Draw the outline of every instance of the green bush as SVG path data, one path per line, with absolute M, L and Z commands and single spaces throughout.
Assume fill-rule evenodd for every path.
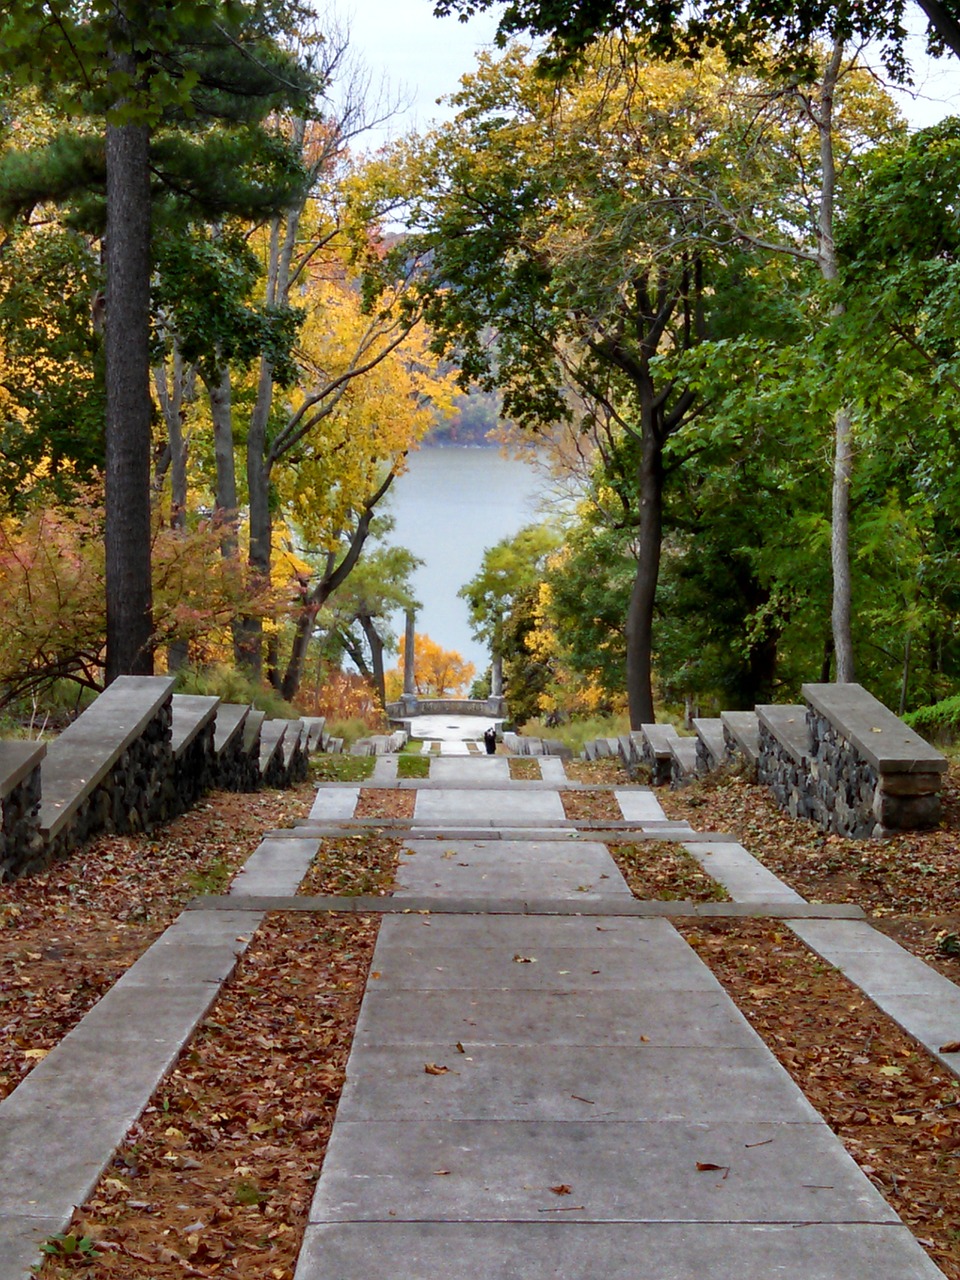
M 342 738 L 346 749 L 360 739 L 369 737 L 372 731 L 362 718 L 355 717 L 341 720 L 326 720 L 324 733 L 329 737 Z
M 942 700 L 934 704 L 919 708 L 903 717 L 906 724 L 922 736 L 934 742 L 945 745 L 950 745 L 960 740 L 960 693 Z

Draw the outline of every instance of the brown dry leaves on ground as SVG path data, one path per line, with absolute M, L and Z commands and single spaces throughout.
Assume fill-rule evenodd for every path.
M 560 794 L 565 816 L 569 821 L 596 822 L 623 821 L 623 814 L 612 790 L 595 789 L 597 790 L 562 790 Z
M 363 787 L 354 814 L 357 819 L 384 819 L 408 820 L 413 818 L 416 800 L 416 791 L 412 789 L 402 790 L 383 788 Z
M 952 763 L 944 781 L 944 819 L 939 830 L 908 833 L 882 840 L 852 840 L 822 832 L 808 821 L 793 819 L 781 811 L 766 788 L 748 783 L 737 774 L 699 782 L 676 792 L 659 788 L 657 795 L 668 817 L 688 820 L 697 830 L 727 831 L 780 878 L 812 902 L 844 902 L 860 904 L 874 918 L 874 924 L 952 979 L 960 980 L 960 959 L 938 951 L 938 934 L 960 932 L 960 763 Z
M 635 897 L 650 900 L 685 900 L 695 902 L 723 901 L 730 900 L 728 892 L 703 870 L 695 858 L 679 844 L 665 841 L 645 841 L 636 843 L 608 845 L 610 853 Z
M 402 841 L 384 838 L 376 830 L 352 836 L 321 840 L 318 851 L 298 889 L 299 895 L 320 896 L 385 896 L 392 891 L 398 859 L 403 847 Z
M 960 1280 L 960 1085 L 841 975 L 807 949 L 785 926 L 771 921 L 699 921 L 682 929 L 685 937 L 699 952 L 773 1051 L 877 1187 L 914 1232 L 950 1280 Z
M 200 892 L 220 892 L 257 846 L 267 829 L 290 824 L 308 813 L 315 788 L 306 783 L 288 792 L 266 791 L 251 795 L 213 792 L 191 811 L 145 837 L 100 836 L 42 874 L 0 886 L 0 1097 L 6 1096 L 47 1052 L 67 1033 L 177 916 L 185 903 Z
M 133 1130 L 89 1201 L 74 1218 L 73 1234 L 93 1237 L 99 1258 L 82 1271 L 91 1280 L 115 1277 L 162 1280 L 229 1275 L 242 1280 L 292 1280 L 313 1190 L 331 1129 L 379 921 L 367 916 L 268 916 L 199 1031 Z M 50 1280 L 77 1272 L 51 1257 L 39 1273 Z
M 637 780 L 631 777 L 618 759 L 609 758 L 594 761 L 580 760 L 565 760 L 564 767 L 569 781 L 602 786 L 619 786 L 628 785 Z

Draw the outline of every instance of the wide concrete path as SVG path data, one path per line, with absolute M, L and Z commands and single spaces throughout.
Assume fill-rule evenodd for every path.
M 719 984 L 668 921 L 605 914 L 632 896 L 603 844 L 538 829 L 526 840 L 521 828 L 563 821 L 557 791 L 509 783 L 496 759 L 447 760 L 418 796 L 409 851 L 400 861 L 398 896 L 453 906 L 461 899 L 488 905 L 486 913 L 389 915 L 384 917 L 334 1130 L 312 1208 L 296 1280 L 417 1280 L 446 1274 L 496 1280 L 765 1280 L 931 1280 L 941 1274 L 736 1009 Z M 639 824 L 664 822 L 653 793 L 630 790 L 620 804 Z M 547 898 L 584 913 L 556 916 L 503 914 L 504 904 Z M 480 829 L 482 840 L 443 839 L 443 827 Z M 417 840 L 418 822 L 442 837 Z

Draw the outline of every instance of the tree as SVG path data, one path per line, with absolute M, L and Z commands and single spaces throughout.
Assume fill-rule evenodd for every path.
M 630 29 L 643 33 L 656 57 L 695 59 L 706 49 L 720 48 L 736 64 L 761 56 L 771 41 L 779 41 L 795 54 L 804 52 L 816 38 L 826 36 L 833 42 L 884 41 L 887 67 L 900 77 L 905 76 L 903 6 L 895 0 L 871 0 L 853 5 L 841 0 L 717 0 L 693 7 L 676 0 L 578 0 L 510 0 L 499 19 L 496 43 L 503 46 L 512 37 L 526 33 L 547 37 L 550 43 L 543 61 L 546 68 L 562 71 L 574 65 L 596 38 Z M 960 13 L 954 0 L 916 0 L 928 20 L 930 44 L 934 51 L 947 47 L 960 57 Z M 463 19 L 493 7 L 498 0 L 437 0 L 433 9 L 439 17 L 458 12 Z
M 652 674 L 654 601 L 660 564 L 665 445 L 699 410 L 696 391 L 668 361 L 723 333 L 720 324 L 749 325 L 749 316 L 727 310 L 715 284 L 724 271 L 733 279 L 749 270 L 749 257 L 730 238 L 712 203 L 733 184 L 746 199 L 756 162 L 739 144 L 743 121 L 732 111 L 722 64 L 713 59 L 693 71 L 639 60 L 622 64 L 608 46 L 591 52 L 588 67 L 579 83 L 550 87 L 536 77 L 523 51 L 513 49 L 498 64 L 486 58 L 454 100 L 461 113 L 419 156 L 424 192 L 410 214 L 418 248 L 431 255 L 433 289 L 426 302 L 426 319 L 449 351 L 458 351 L 465 377 L 502 388 L 506 415 L 531 429 L 574 416 L 573 392 L 580 416 L 614 423 L 619 442 L 611 453 L 625 522 L 636 522 L 639 554 L 626 620 L 626 686 L 634 725 L 653 718 Z
M 81 100 L 89 116 L 103 122 L 103 167 L 106 179 L 106 456 L 107 676 L 152 671 L 151 636 L 149 467 L 150 421 L 149 356 L 151 201 L 151 140 L 162 124 L 201 127 L 218 118 L 253 126 L 282 100 L 302 97 L 309 83 L 275 41 L 291 11 L 270 5 L 208 2 L 148 4 L 143 0 L 64 6 L 32 0 L 7 5 L 0 23 L 0 67 L 14 78 L 39 83 L 63 105 Z M 81 163 L 67 189 L 89 184 L 88 165 Z M 96 151 L 82 135 L 72 153 L 82 160 Z M 63 145 L 55 158 L 68 158 Z
M 392 614 L 421 607 L 412 592 L 411 575 L 422 562 L 405 548 L 379 546 L 362 558 L 348 578 L 330 597 L 321 619 L 362 675 L 374 685 L 383 706 L 386 702 L 384 654 L 397 650 L 397 638 L 388 627 Z M 378 532 L 381 538 L 386 531 L 382 528 Z
M 465 697 L 475 673 L 475 666 L 464 659 L 458 652 L 445 650 L 426 634 L 416 633 L 414 642 L 415 660 L 415 685 L 417 694 L 422 697 L 441 698 L 452 698 Z M 402 688 L 405 648 L 405 636 L 401 636 L 399 646 L 400 661 L 398 668 L 390 673 L 392 677 L 391 687 Z

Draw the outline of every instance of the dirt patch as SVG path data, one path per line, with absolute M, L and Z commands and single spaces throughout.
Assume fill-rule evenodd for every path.
M 316 790 L 308 783 L 286 792 L 268 791 L 252 794 L 213 792 L 191 811 L 146 837 L 98 836 L 40 875 L 0 885 L 0 1027 L 0 1098 L 8 1094 L 174 920 L 188 900 L 200 893 L 219 893 L 257 847 L 267 829 L 289 825 L 308 814 Z
M 623 814 L 613 792 L 608 790 L 585 790 L 581 791 L 563 790 L 560 794 L 566 818 L 572 821 L 597 822 L 623 821 Z
M 788 1072 L 950 1280 L 960 1280 L 960 1178 L 960 1084 L 834 969 L 817 957 L 785 927 L 769 921 L 684 922 L 681 932 L 706 962 Z
M 116 1156 L 88 1203 L 74 1216 L 73 1234 L 90 1239 L 98 1256 L 81 1269 L 88 1280 L 116 1277 L 162 1280 L 229 1275 L 245 1280 L 292 1280 L 315 1182 L 320 1172 L 343 1081 L 345 1066 L 379 922 L 369 917 L 326 916 L 317 918 L 272 915 L 264 922 L 202 1026 Z M 51 1257 L 38 1274 L 48 1279 L 77 1275 L 75 1267 Z
M 363 787 L 354 814 L 355 818 L 378 818 L 407 820 L 413 818 L 416 801 L 416 792 L 410 789 L 402 790 L 395 788 L 373 788 Z
M 687 900 L 696 902 L 723 901 L 729 900 L 729 895 L 725 889 L 703 871 L 696 859 L 681 846 L 672 842 L 653 841 L 625 844 L 609 844 L 608 849 L 634 895 L 640 899 L 667 900 Z

